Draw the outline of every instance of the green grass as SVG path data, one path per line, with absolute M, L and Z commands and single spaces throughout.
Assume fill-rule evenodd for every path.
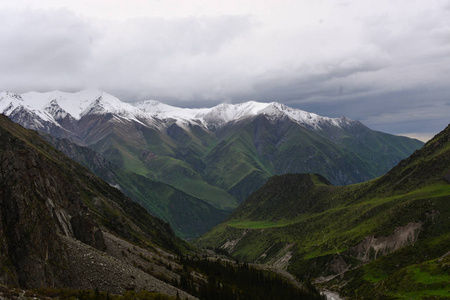
M 135 173 L 139 175 L 146 176 L 148 177 L 149 173 L 150 173 L 148 169 L 144 166 L 142 162 L 129 152 L 119 150 L 122 155 L 123 163 L 125 167 L 124 169 L 131 172 Z M 116 148 L 120 149 L 119 147 Z
M 227 225 L 230 226 L 237 228 L 244 229 L 258 229 L 267 228 L 280 227 L 288 225 L 294 223 L 292 222 L 285 223 L 281 223 L 262 221 L 236 221 L 234 222 L 228 222 Z
M 209 184 L 201 180 L 185 180 L 174 186 L 195 197 L 202 199 L 213 206 L 219 209 L 230 211 L 238 206 L 234 198 L 229 194 L 223 190 L 219 188 Z
M 424 299 L 445 300 L 450 298 L 450 292 L 446 289 L 434 289 L 430 290 L 423 290 L 415 292 L 408 292 L 406 291 L 401 293 L 391 294 L 393 296 L 397 298 L 398 299 L 405 299 L 409 300 L 414 299 Z
M 372 265 L 369 265 L 365 267 L 364 280 L 368 281 L 372 283 L 376 283 L 383 280 L 387 279 L 389 275 L 381 270 L 377 268 L 372 267 Z
M 448 274 L 440 274 L 436 275 L 429 272 L 420 268 L 418 268 L 413 270 L 414 277 L 413 275 L 413 277 L 415 281 L 416 282 L 424 284 L 445 283 L 450 283 L 450 275 Z
M 203 177 L 188 164 L 185 162 L 175 158 L 166 156 L 161 156 L 151 161 L 151 162 L 148 168 L 156 172 L 159 180 L 172 186 L 192 196 L 196 197 L 205 201 L 218 209 L 229 210 L 233 209 L 238 205 L 232 196 L 222 189 L 206 182 Z
M 401 284 L 398 285 L 398 290 L 389 294 L 396 296 L 402 299 L 424 299 L 431 296 L 441 297 L 442 299 L 446 298 L 446 299 L 450 298 L 450 276 L 449 267 L 450 259 L 446 259 L 445 262 L 434 260 L 415 265 L 412 265 L 402 270 L 401 275 L 394 275 L 393 277 L 397 279 Z M 402 283 L 406 281 L 406 285 Z

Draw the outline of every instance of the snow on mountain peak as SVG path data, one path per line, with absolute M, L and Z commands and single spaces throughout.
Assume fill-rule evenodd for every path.
M 231 121 L 235 121 L 263 114 L 274 120 L 285 116 L 304 126 L 319 129 L 324 125 L 340 126 L 352 121 L 346 118 L 332 118 L 322 117 L 316 114 L 293 108 L 277 102 L 265 103 L 251 101 L 235 104 L 223 103 L 211 108 L 183 108 L 172 106 L 153 100 L 142 101 L 133 103 L 126 103 L 107 93 L 93 89 L 71 93 L 56 91 L 44 93 L 31 92 L 20 95 L 7 92 L 0 93 L 0 112 L 8 114 L 18 107 L 22 106 L 47 121 L 55 122 L 69 115 L 77 120 L 86 115 L 111 113 L 120 117 L 140 122 L 146 120 L 153 124 L 158 120 L 173 120 L 165 124 L 171 124 L 175 122 L 181 126 L 185 126 L 191 123 L 202 124 L 209 128 L 218 128 Z
M 16 108 L 25 105 L 24 101 L 20 95 L 5 91 L 7 92 L 1 92 L 0 95 L 0 113 L 5 113 L 3 114 L 8 115 Z
M 19 101 L 23 101 L 22 97 L 18 94 L 7 91 L 2 91 L 4 92 L 0 92 L 0 101 L 4 99 L 15 99 Z
M 210 109 L 207 113 L 203 115 L 204 122 L 210 126 L 218 127 L 222 126 L 228 122 L 239 120 L 243 118 L 253 117 L 262 114 L 274 120 L 284 117 L 287 117 L 301 125 L 319 129 L 323 125 L 328 124 L 339 127 L 342 123 L 340 119 L 324 117 L 298 109 L 289 107 L 283 104 L 275 102 L 265 103 L 251 101 L 237 104 L 221 104 Z
M 47 107 L 54 101 L 58 104 L 60 108 L 73 117 L 73 118 L 78 119 L 81 117 L 83 111 L 94 101 L 104 93 L 98 90 L 90 89 L 74 93 L 63 92 L 59 91 L 54 91 L 42 93 L 36 92 L 29 92 L 21 95 L 22 97 L 27 104 L 34 110 L 43 110 Z
M 238 120 L 245 117 L 251 117 L 256 115 L 260 113 L 265 108 L 271 104 L 267 103 L 263 103 L 252 101 L 236 104 L 229 104 L 227 103 L 221 104 L 212 108 L 207 112 L 201 116 L 204 120 L 206 124 L 220 127 L 228 122 Z
M 54 99 L 48 104 L 44 107 L 44 110 L 54 117 L 54 119 L 57 120 L 64 119 L 68 114 L 65 110 L 61 108 L 56 100 Z
M 189 120 L 198 119 L 200 115 L 210 109 L 198 108 L 200 109 L 183 108 L 171 106 L 154 100 L 147 100 L 133 103 L 134 106 L 146 113 L 152 116 L 159 118 L 165 118 L 180 119 Z

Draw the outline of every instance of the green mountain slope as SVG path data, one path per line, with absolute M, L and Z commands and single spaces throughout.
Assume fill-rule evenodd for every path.
M 77 145 L 66 139 L 58 139 L 49 135 L 42 135 L 46 140 L 69 157 L 88 168 L 94 173 L 112 185 L 118 188 L 136 202 L 140 204 L 154 215 L 169 223 L 172 227 L 177 235 L 186 239 L 191 239 L 205 232 L 225 219 L 227 212 L 215 208 L 204 201 L 189 195 L 181 191 L 161 182 L 157 182 L 146 177 L 120 168 L 104 158 L 98 153 L 89 148 Z
M 334 184 L 347 184 L 365 181 L 383 175 L 399 161 L 410 154 L 423 144 L 418 141 L 373 131 L 358 122 L 341 127 L 323 125 L 322 129 L 317 131 L 294 122 L 288 118 L 271 119 L 264 115 L 260 115 L 250 120 L 244 120 L 228 124 L 219 130 L 216 134 L 221 141 L 206 154 L 206 173 L 215 185 L 223 188 L 235 196 L 239 203 L 264 183 L 270 176 L 289 173 L 318 173 L 325 177 Z
M 105 122 L 104 116 L 91 116 L 80 119 L 80 128 L 88 128 L 93 125 L 86 125 L 95 123 L 95 130 L 88 131 L 85 139 L 90 148 L 100 153 L 108 160 L 128 171 L 156 180 L 166 183 L 195 197 L 203 200 L 218 209 L 230 211 L 236 207 L 235 199 L 224 190 L 209 183 L 202 173 L 204 163 L 202 159 L 202 153 L 207 149 L 204 144 L 213 138 L 203 130 L 195 128 L 188 132 L 174 125 L 169 128 L 166 134 L 154 128 L 145 127 L 135 122 L 125 121 L 119 122 L 113 118 Z
M 427 294 L 445 298 L 450 296 L 448 288 L 448 268 L 450 244 L 450 158 L 450 125 L 419 150 L 401 162 L 384 176 L 367 182 L 348 186 L 332 186 L 320 175 L 306 174 L 274 176 L 262 188 L 255 192 L 235 210 L 228 220 L 201 237 L 196 243 L 201 246 L 224 249 L 241 260 L 277 265 L 285 268 L 300 277 L 313 279 L 318 283 L 337 289 L 351 298 L 369 297 L 376 298 L 426 298 Z

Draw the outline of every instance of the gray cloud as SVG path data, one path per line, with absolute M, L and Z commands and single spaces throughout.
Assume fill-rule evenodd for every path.
M 0 90 L 10 89 L 25 91 L 30 89 L 43 90 L 58 88 L 73 88 L 73 84 L 77 82 L 79 77 L 85 70 L 85 65 L 91 58 L 94 45 L 93 40 L 96 33 L 87 21 L 65 10 L 50 11 L 0 12 L 0 18 L 2 22 L 0 29 L 1 48 L 0 53 Z
M 246 34 L 251 28 L 251 22 L 247 16 L 218 16 L 220 17 L 184 18 L 173 20 L 143 18 L 112 25 L 113 29 L 101 40 L 96 63 L 102 66 L 93 73 L 97 77 L 107 74 L 116 74 L 101 82 L 105 88 L 112 86 L 119 86 L 124 92 L 137 91 L 137 97 L 173 98 L 190 100 L 197 94 L 202 93 L 204 100 L 210 91 L 215 89 L 215 82 L 222 72 L 228 75 L 229 69 L 217 69 L 217 58 L 223 49 Z M 225 62 L 219 62 L 220 67 Z

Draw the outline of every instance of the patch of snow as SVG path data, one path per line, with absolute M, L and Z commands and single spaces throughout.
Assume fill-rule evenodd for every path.
M 206 124 L 211 125 L 221 126 L 231 121 L 235 121 L 241 119 L 245 117 L 250 117 L 255 116 L 270 105 L 269 103 L 261 103 L 252 101 L 236 104 L 221 104 L 217 106 L 212 108 L 207 112 L 197 116 L 202 118 Z
M 102 96 L 103 92 L 93 89 L 89 89 L 87 90 L 83 90 L 79 92 L 73 93 L 63 92 L 59 91 L 55 91 L 43 93 L 33 92 L 22 94 L 22 97 L 26 103 L 33 107 L 37 109 L 42 109 L 49 104 L 54 100 L 60 107 L 74 118 L 79 120 L 82 115 L 82 112 L 88 107 L 97 99 Z
M 180 118 L 191 119 L 196 118 L 197 115 L 207 111 L 210 109 L 204 108 L 194 109 L 186 108 L 182 108 L 171 106 L 157 101 L 151 100 L 147 101 L 143 101 L 134 103 L 133 105 L 143 111 L 150 114 L 155 115 L 168 117 L 175 118 Z
M 67 112 L 60 107 L 56 101 L 57 100 L 52 100 L 50 103 L 45 106 L 44 110 L 50 114 L 56 120 L 64 119 L 68 114 Z
M 335 292 L 327 290 L 323 290 L 322 293 L 322 294 L 326 296 L 327 300 L 343 300 L 343 298 L 341 298 L 337 292 Z
M 1 93 L 0 94 L 0 112 L 6 114 L 4 115 L 9 115 L 12 111 L 18 107 L 25 105 L 24 101 L 20 95 L 18 94 L 7 92 L 3 92 Z
M 2 92 L 0 95 L 0 112 L 8 116 L 14 113 L 21 111 L 28 111 L 32 115 L 34 115 L 41 119 L 41 121 L 45 121 L 57 124 L 53 117 L 42 107 L 36 106 L 31 103 L 25 99 L 24 99 L 23 95 L 7 92 Z

